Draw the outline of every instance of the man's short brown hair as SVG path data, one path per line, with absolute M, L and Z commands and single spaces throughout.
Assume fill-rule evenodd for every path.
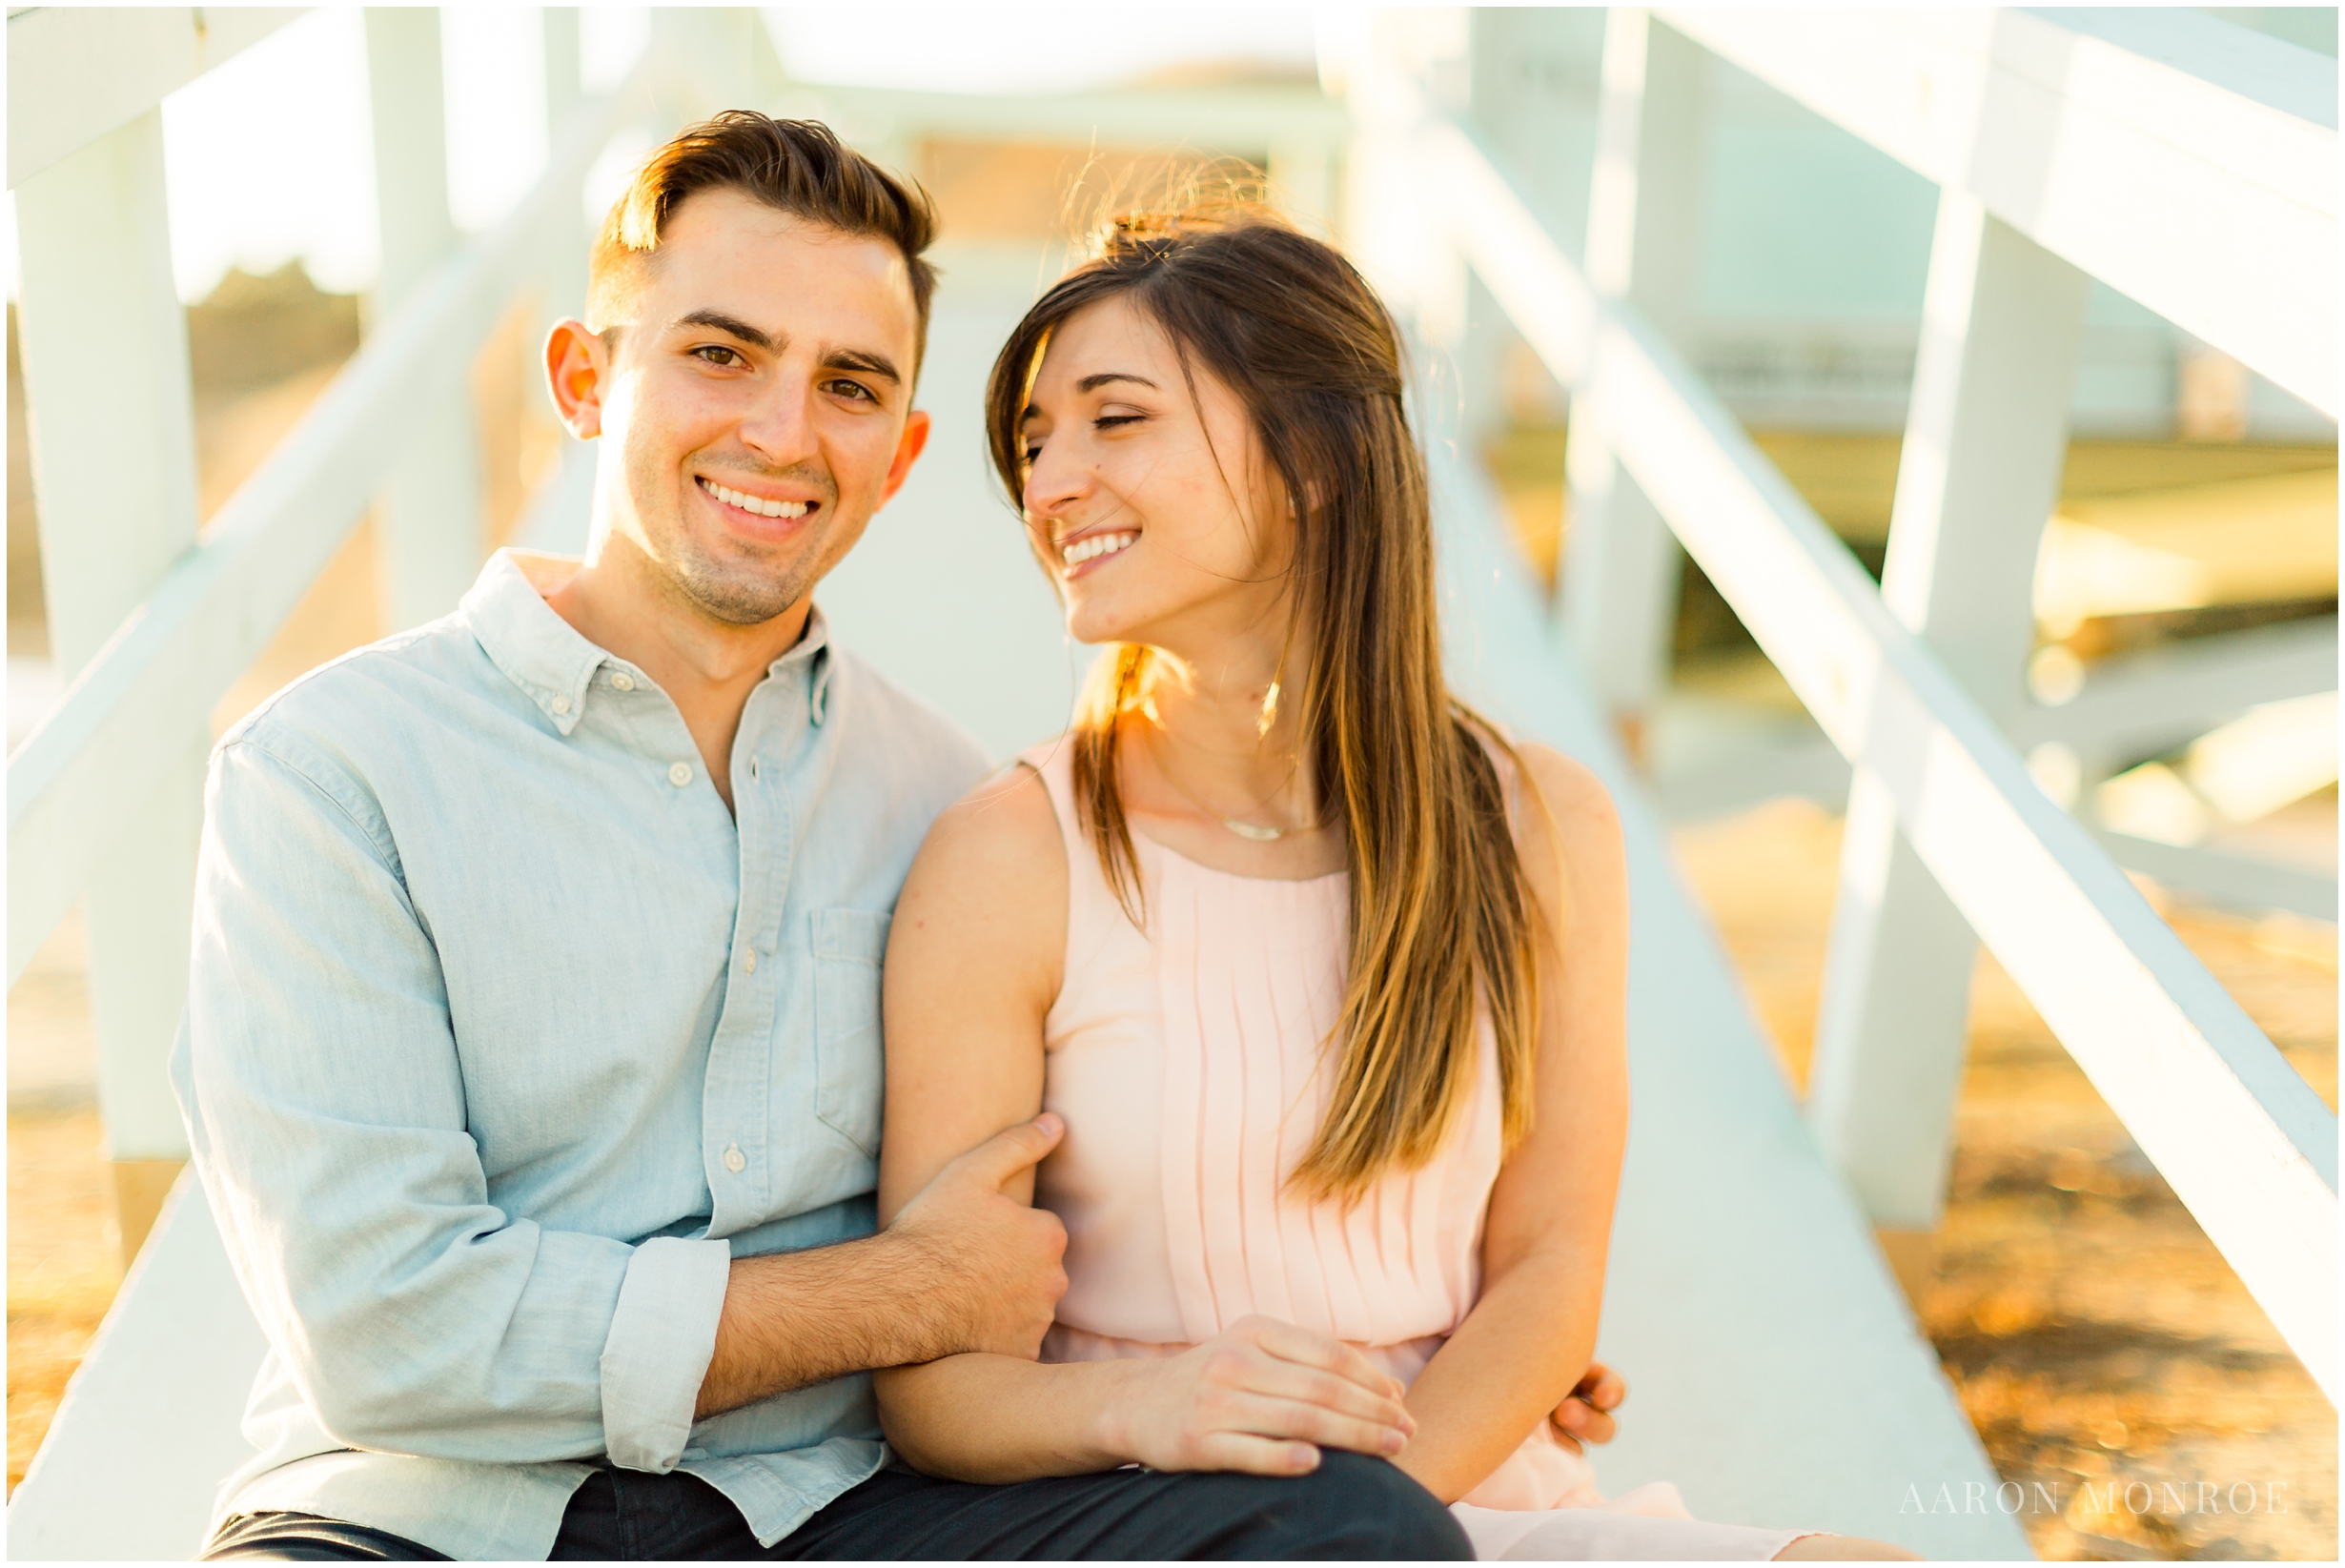
M 922 255 L 936 235 L 934 208 L 917 184 L 900 179 L 843 144 L 829 127 L 813 120 L 778 120 L 751 111 L 732 110 L 684 130 L 647 159 L 605 217 L 590 255 L 588 295 L 588 324 L 606 328 L 619 293 L 631 284 L 659 247 L 664 228 L 685 198 L 704 189 L 736 189 L 776 210 L 852 234 L 881 238 L 894 245 L 906 260 L 916 314 L 916 365 L 924 351 L 936 272 Z

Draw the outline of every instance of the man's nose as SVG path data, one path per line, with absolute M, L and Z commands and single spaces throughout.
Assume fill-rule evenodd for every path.
M 818 456 L 811 404 L 814 392 L 810 384 L 793 377 L 778 377 L 749 410 L 738 429 L 744 444 L 775 467 L 787 467 Z

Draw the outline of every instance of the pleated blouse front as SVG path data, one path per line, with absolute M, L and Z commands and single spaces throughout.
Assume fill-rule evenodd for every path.
M 1046 1107 L 1066 1119 L 1066 1142 L 1038 1171 L 1037 1200 L 1067 1223 L 1069 1288 L 1044 1355 L 1052 1360 L 1173 1353 L 1214 1335 L 1250 1313 L 1283 1319 L 1359 1345 L 1407 1381 L 1464 1317 L 1478 1296 L 1482 1215 L 1502 1157 L 1496 1047 L 1485 1026 L 1479 1069 L 1463 1123 L 1427 1166 L 1387 1177 L 1353 1205 L 1299 1200 L 1285 1186 L 1318 1129 L 1331 1090 L 1348 944 L 1348 874 L 1295 882 L 1252 878 L 1209 869 L 1135 834 L 1149 930 L 1136 928 L 1119 907 L 1074 810 L 1068 750 L 1053 744 L 1025 754 L 1048 785 L 1067 844 L 1071 880 L 1065 982 L 1046 1023 Z
M 1074 809 L 1070 752 L 1058 742 L 1023 754 L 1047 784 L 1067 846 L 1070 896 L 1065 980 L 1046 1021 L 1045 1107 L 1065 1118 L 1065 1141 L 1037 1170 L 1037 1200 L 1066 1223 L 1069 1287 L 1042 1350 L 1046 1361 L 1176 1354 L 1256 1313 L 1345 1339 L 1404 1383 L 1412 1382 L 1476 1304 L 1485 1209 L 1503 1156 L 1496 1041 L 1485 1020 L 1475 1084 L 1461 1123 L 1425 1167 L 1387 1176 L 1354 1205 L 1298 1200 L 1285 1186 L 1315 1134 L 1330 1096 L 1348 948 L 1348 875 L 1303 881 L 1254 879 L 1210 869 L 1134 835 L 1148 930 L 1125 917 Z M 1589 1464 L 1542 1420 L 1495 1471 L 1453 1508 L 1482 1558 L 1767 1559 L 1802 1534 L 1694 1521 L 1671 1483 L 1653 1480 L 1607 1502 Z

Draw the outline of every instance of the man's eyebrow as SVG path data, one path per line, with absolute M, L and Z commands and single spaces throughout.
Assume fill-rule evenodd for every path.
M 702 327 L 724 333 L 760 349 L 771 351 L 776 347 L 775 340 L 765 332 L 738 318 L 713 309 L 700 309 L 679 317 L 673 324 L 674 328 Z
M 881 355 L 859 350 L 834 349 L 825 355 L 823 364 L 825 369 L 852 371 L 887 380 L 900 386 L 903 378 L 891 360 Z

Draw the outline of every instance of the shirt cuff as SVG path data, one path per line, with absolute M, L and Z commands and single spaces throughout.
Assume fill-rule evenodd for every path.
M 729 1274 L 730 1248 L 724 1241 L 659 1237 L 639 1244 L 630 1259 L 600 1363 L 601 1399 L 606 1456 L 620 1468 L 665 1474 L 679 1462 L 687 1442 L 700 1392 L 709 1367 Z

